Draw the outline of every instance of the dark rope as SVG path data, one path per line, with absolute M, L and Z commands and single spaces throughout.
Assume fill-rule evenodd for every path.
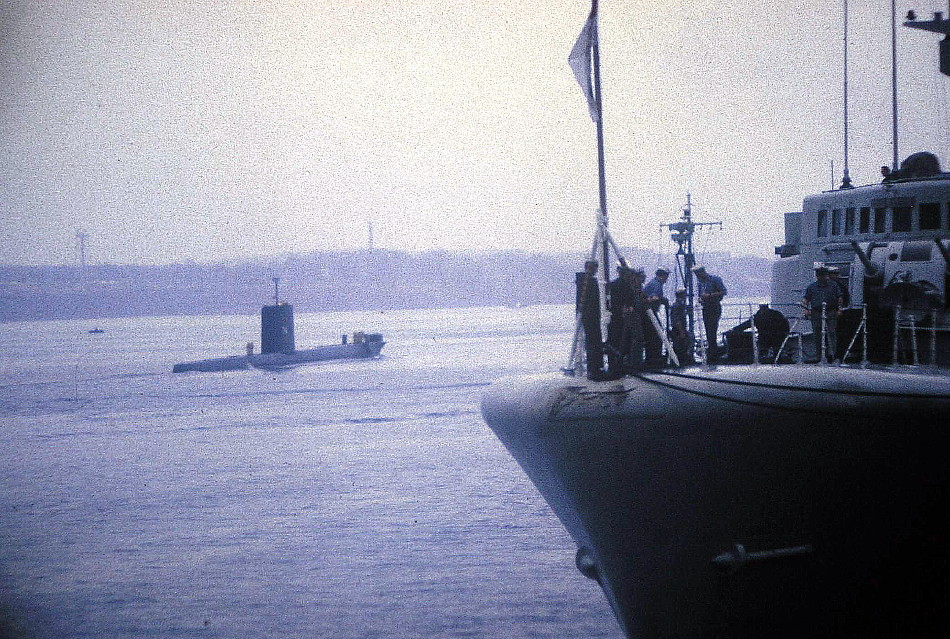
M 701 397 L 742 405 L 775 410 L 782 410 L 790 412 L 805 413 L 820 415 L 833 416 L 838 414 L 837 412 L 821 410 L 802 408 L 798 406 L 787 406 L 726 397 L 693 389 L 686 388 L 647 377 L 641 374 L 637 374 L 633 376 L 641 380 L 661 387 L 683 392 Z
M 661 374 L 670 376 L 731 385 L 770 388 L 802 392 L 871 397 L 899 398 L 912 399 L 933 399 L 950 400 L 950 394 L 939 395 L 907 393 L 892 393 L 869 391 L 854 391 L 850 390 L 804 387 L 739 380 L 723 379 L 685 374 L 668 371 L 656 371 L 655 374 Z
M 645 382 L 662 387 L 710 399 L 718 400 L 735 404 L 761 408 L 819 415 L 838 415 L 841 411 L 833 411 L 804 408 L 797 406 L 791 406 L 726 397 L 665 382 L 638 373 L 633 376 Z M 652 374 L 660 374 L 706 381 L 716 381 L 724 383 L 732 383 L 737 385 L 762 387 L 786 390 L 795 390 L 807 392 L 827 392 L 839 395 L 848 394 L 820 389 L 805 389 L 794 387 L 748 382 L 739 382 L 731 380 L 714 380 L 698 376 L 679 374 L 666 371 L 658 371 Z M 942 395 L 935 396 L 927 395 L 910 395 L 862 393 L 851 393 L 855 395 L 876 396 L 894 398 L 900 397 L 950 400 L 950 396 Z

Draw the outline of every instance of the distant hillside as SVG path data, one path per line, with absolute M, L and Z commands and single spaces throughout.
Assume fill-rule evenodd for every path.
M 115 265 L 38 267 L 0 266 L 0 321 L 179 315 L 217 315 L 256 314 L 262 305 L 273 302 L 273 277 L 280 277 L 280 299 L 293 303 L 297 312 L 337 310 L 453 307 L 572 303 L 574 272 L 581 269 L 583 254 L 534 254 L 522 252 L 475 253 L 434 251 L 418 254 L 384 250 L 344 252 L 322 252 L 234 264 L 142 266 Z M 734 297 L 768 296 L 770 260 L 713 253 L 703 260 L 710 270 L 722 276 Z M 671 259 L 631 248 L 624 253 L 632 264 L 640 265 L 651 275 L 657 265 L 673 266 Z

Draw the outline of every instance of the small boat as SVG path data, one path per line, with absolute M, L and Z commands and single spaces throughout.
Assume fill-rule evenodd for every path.
M 667 365 L 630 371 L 611 380 L 584 376 L 573 351 L 563 372 L 498 380 L 485 392 L 482 416 L 541 493 L 576 542 L 576 569 L 600 585 L 624 632 L 632 639 L 681 637 L 731 639 L 813 637 L 942 637 L 950 609 L 950 545 L 943 516 L 950 507 L 950 428 L 950 372 L 947 368 L 950 310 L 950 176 L 932 154 L 914 154 L 876 185 L 840 187 L 805 199 L 801 212 L 785 216 L 786 239 L 773 270 L 773 303 L 795 313 L 817 262 L 841 267 L 852 305 L 837 327 L 844 364 L 780 363 L 781 352 L 765 366 L 751 355 L 746 363 L 705 363 L 702 335 L 699 341 L 700 366 L 681 367 L 667 342 Z M 597 47 L 597 0 L 570 59 L 588 98 L 601 142 Z M 607 272 L 609 248 L 620 254 L 607 229 L 603 161 L 600 153 L 601 213 L 593 259 Z M 811 321 L 788 335 L 807 344 Z M 950 22 L 938 14 L 930 24 L 950 35 Z M 682 240 L 693 228 L 689 219 L 675 229 Z
M 86 331 L 90 334 L 100 334 L 106 332 L 102 329 L 97 327 Z

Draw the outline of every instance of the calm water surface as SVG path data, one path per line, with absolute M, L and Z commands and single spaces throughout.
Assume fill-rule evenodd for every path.
M 388 343 L 379 360 L 331 362 L 278 371 L 170 374 L 173 363 L 242 352 L 245 342 L 259 342 L 257 317 L 150 318 L 5 324 L 0 329 L 0 632 L 19 637 L 340 637 L 622 637 L 597 584 L 578 575 L 573 565 L 574 545 L 555 517 L 479 416 L 479 401 L 486 384 L 505 374 L 551 371 L 564 364 L 571 335 L 571 306 L 310 314 L 297 315 L 298 348 L 336 342 L 343 331 L 383 332 Z M 87 334 L 97 324 L 105 333 Z

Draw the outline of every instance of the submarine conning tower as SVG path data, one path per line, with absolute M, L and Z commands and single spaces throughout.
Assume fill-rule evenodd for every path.
M 261 354 L 276 353 L 290 354 L 295 352 L 293 306 L 287 303 L 279 303 L 274 305 L 264 305 L 261 310 Z

